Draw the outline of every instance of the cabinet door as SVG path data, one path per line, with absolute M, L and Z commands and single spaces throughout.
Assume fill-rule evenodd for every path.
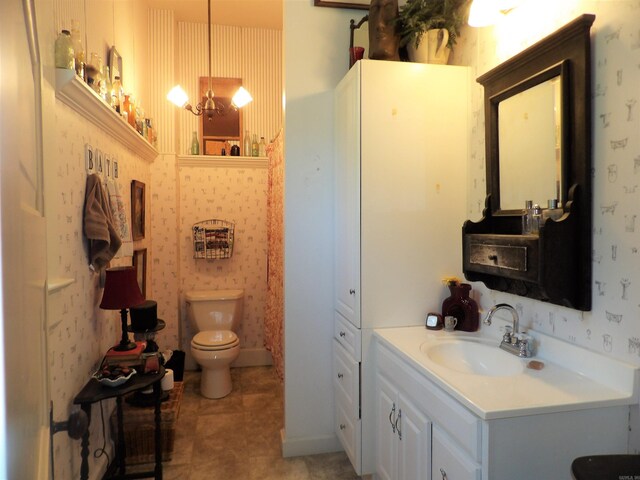
M 481 480 L 481 467 L 468 457 L 461 448 L 454 443 L 446 434 L 434 426 L 432 438 L 433 447 L 432 454 L 432 480 Z
M 396 427 L 395 423 L 397 419 L 398 408 L 395 402 L 396 393 L 396 389 L 383 375 L 377 374 L 376 379 L 376 468 L 377 479 L 382 480 L 397 480 L 396 472 L 397 468 L 397 440 Z
M 336 89 L 335 104 L 335 197 L 334 201 L 335 223 L 334 241 L 335 249 L 335 308 L 350 322 L 357 327 L 361 327 L 360 318 L 360 91 L 358 79 L 354 72 L 344 79 Z
M 399 408 L 396 426 L 399 443 L 398 454 L 398 480 L 430 480 L 431 470 L 431 423 L 426 415 L 421 412 L 418 407 L 400 393 L 398 402 Z

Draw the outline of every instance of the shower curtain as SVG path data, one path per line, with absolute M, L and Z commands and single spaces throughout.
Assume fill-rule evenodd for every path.
M 271 352 L 276 372 L 280 379 L 283 380 L 284 372 L 283 327 L 284 316 L 283 265 L 284 243 L 284 230 L 283 226 L 284 218 L 284 197 L 283 193 L 284 185 L 283 134 L 282 129 L 273 141 L 267 148 L 267 154 L 269 158 L 268 177 L 267 224 L 267 240 L 268 246 L 267 269 L 267 297 L 265 313 L 264 338 L 265 347 Z

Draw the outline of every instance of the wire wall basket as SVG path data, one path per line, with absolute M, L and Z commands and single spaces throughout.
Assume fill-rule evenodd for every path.
M 195 223 L 192 228 L 194 245 L 194 259 L 221 259 L 230 258 L 233 252 L 234 236 L 234 223 L 223 220 L 213 219 Z

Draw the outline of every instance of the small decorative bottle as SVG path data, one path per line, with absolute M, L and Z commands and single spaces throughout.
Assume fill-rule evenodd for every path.
M 122 82 L 121 84 L 120 76 L 115 76 L 114 81 L 112 85 L 112 105 L 118 113 L 122 114 L 122 110 L 123 92 Z
M 534 204 L 533 209 L 531 225 L 531 233 L 535 234 L 539 234 L 540 227 L 542 224 L 542 208 L 538 204 Z
M 72 20 L 71 23 L 72 24 L 71 35 L 72 44 L 74 49 L 75 63 L 75 70 L 77 75 L 84 79 L 85 77 L 85 51 L 83 47 L 82 40 L 80 32 L 80 22 L 77 20 Z
M 256 134 L 254 134 L 253 137 L 251 147 L 251 156 L 257 157 L 259 154 L 259 145 Z
M 264 137 L 261 137 L 259 144 L 259 156 L 262 157 L 266 156 L 266 145 Z
M 191 149 L 191 155 L 199 155 L 199 147 L 198 136 L 196 131 L 194 131 L 192 136 Z
M 56 68 L 74 70 L 75 66 L 74 51 L 69 30 L 62 30 L 55 42 L 55 64 Z
M 522 234 L 530 234 L 532 230 L 532 225 L 533 203 L 530 199 L 525 202 L 525 210 L 522 219 Z
M 478 330 L 479 324 L 479 313 L 477 303 L 468 295 L 471 289 L 471 285 L 464 283 L 458 283 L 455 281 L 449 281 L 448 286 L 451 295 L 443 301 L 442 308 L 442 317 L 453 316 L 457 319 L 457 323 L 455 329 L 464 331 L 473 332 Z
M 251 139 L 249 131 L 250 130 L 246 130 L 244 138 L 243 153 L 244 156 L 251 156 Z

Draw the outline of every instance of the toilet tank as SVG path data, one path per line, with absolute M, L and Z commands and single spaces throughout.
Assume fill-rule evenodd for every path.
M 185 292 L 185 296 L 187 316 L 191 326 L 197 332 L 212 330 L 230 330 L 236 332 L 242 320 L 243 310 L 244 289 L 232 289 L 230 290 L 201 290 Z

